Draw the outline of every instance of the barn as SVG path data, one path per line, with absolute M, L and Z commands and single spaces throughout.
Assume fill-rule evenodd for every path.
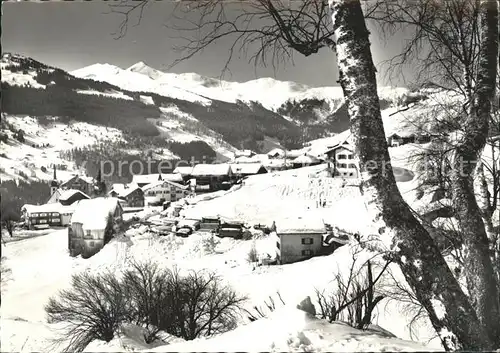
M 68 228 L 68 246 L 71 256 L 77 256 L 81 254 L 83 258 L 88 258 L 98 252 L 112 237 L 114 233 L 121 224 L 123 220 L 123 211 L 117 198 L 99 198 L 79 201 L 75 208 L 71 222 L 71 227 Z

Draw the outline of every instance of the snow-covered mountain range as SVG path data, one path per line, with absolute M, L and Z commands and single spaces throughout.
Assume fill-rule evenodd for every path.
M 62 161 L 68 150 L 100 145 L 96 158 L 116 159 L 118 150 L 121 158 L 133 156 L 160 159 L 181 159 L 195 150 L 198 154 L 210 155 L 219 160 L 228 160 L 238 149 L 248 149 L 264 153 L 276 147 L 292 149 L 316 146 L 315 152 L 326 146 L 331 136 L 349 129 L 349 119 L 340 87 L 310 87 L 299 83 L 279 81 L 272 78 L 262 78 L 246 82 L 229 82 L 192 73 L 179 74 L 165 73 L 140 62 L 126 69 L 108 64 L 95 64 L 69 73 L 17 54 L 4 54 L 1 61 L 3 98 L 2 103 L 2 164 L 1 177 L 9 179 L 19 174 L 36 175 L 36 179 L 51 179 L 50 166 L 66 164 L 69 171 L 77 167 L 70 161 Z M 404 122 L 407 115 L 398 118 L 391 115 L 412 98 L 423 99 L 420 95 L 403 88 L 382 87 L 379 91 L 388 134 L 412 126 Z M 47 143 L 44 136 L 59 136 L 63 130 L 65 139 L 50 139 L 50 147 L 38 148 Z M 14 138 L 15 132 L 21 129 L 26 135 L 22 144 Z M 33 168 L 50 171 L 32 173 Z

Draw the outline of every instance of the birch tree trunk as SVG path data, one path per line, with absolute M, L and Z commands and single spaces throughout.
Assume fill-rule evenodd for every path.
M 400 267 L 407 281 L 428 313 L 430 320 L 446 349 L 488 350 L 493 348 L 487 333 L 479 321 L 474 309 L 447 265 L 439 250 L 428 233 L 414 216 L 403 199 L 397 187 L 391 166 L 380 109 L 376 80 L 376 70 L 373 64 L 367 30 L 359 0 L 331 0 L 332 17 L 336 40 L 335 48 L 339 70 L 339 78 L 348 107 L 355 149 L 359 162 L 361 186 L 367 205 L 368 210 L 372 213 L 374 225 L 378 230 L 377 241 L 379 245 L 388 249 Z
M 451 180 L 452 198 L 464 243 L 464 267 L 469 295 L 479 320 L 495 345 L 500 346 L 500 297 L 490 251 L 487 233 L 483 219 L 484 214 L 479 207 L 474 190 L 474 171 L 484 149 L 488 135 L 492 104 L 495 94 L 497 71 L 498 41 L 498 11 L 497 0 L 479 0 L 480 33 L 481 45 L 477 73 L 477 82 L 471 110 L 463 126 L 463 132 L 455 152 Z

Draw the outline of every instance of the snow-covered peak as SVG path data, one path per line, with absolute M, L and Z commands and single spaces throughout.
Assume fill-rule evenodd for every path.
M 144 61 L 140 61 L 126 69 L 128 71 L 139 73 L 147 76 L 154 80 L 158 79 L 164 75 L 164 73 L 158 70 L 147 65 Z
M 69 72 L 72 75 L 76 77 L 85 78 L 99 79 L 101 77 L 106 77 L 110 75 L 115 75 L 124 69 L 117 66 L 106 63 L 97 63 L 92 65 L 91 65 Z

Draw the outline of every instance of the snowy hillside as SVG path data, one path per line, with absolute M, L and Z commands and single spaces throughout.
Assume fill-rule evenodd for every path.
M 73 173 L 79 171 L 75 165 L 61 158 L 60 152 L 97 143 L 104 143 L 124 141 L 122 132 L 116 129 L 103 127 L 81 122 L 74 122 L 69 125 L 54 120 L 47 125 L 41 125 L 37 118 L 26 116 L 6 116 L 4 121 L 15 130 L 20 129 L 24 131 L 24 144 L 11 137 L 6 143 L 2 143 L 2 155 L 0 159 L 1 169 L 0 178 L 4 180 L 21 178 L 20 174 L 24 174 L 30 178 L 42 180 L 53 180 L 52 165 L 58 165 L 60 171 L 58 176 L 63 180 L 70 177 Z M 66 166 L 64 170 L 62 165 Z
M 384 301 L 376 312 L 373 330 L 359 331 L 340 323 L 330 324 L 323 320 L 309 318 L 293 307 L 309 295 L 315 304 L 315 289 L 327 288 L 337 272 L 346 274 L 352 264 L 354 253 L 359 263 L 373 256 L 353 245 L 340 248 L 332 254 L 288 265 L 255 267 L 247 262 L 248 253 L 254 245 L 260 258 L 275 254 L 276 242 L 273 237 L 255 234 L 254 240 L 214 239 L 207 233 L 194 233 L 186 239 L 172 235 L 159 236 L 150 232 L 145 224 L 136 229 L 131 229 L 113 240 L 94 256 L 87 260 L 69 257 L 67 249 L 67 232 L 62 230 L 7 244 L 3 250 L 6 259 L 4 264 L 10 271 L 2 286 L 3 310 L 1 320 L 1 338 L 3 351 L 38 351 L 57 350 L 52 341 L 59 333 L 57 325 L 46 322 L 43 308 L 50 296 L 67 287 L 71 274 L 88 271 L 94 274 L 109 270 L 118 276 L 134 260 L 149 260 L 170 268 L 215 270 L 239 293 L 248 297 L 244 307 L 248 310 L 262 305 L 265 300 L 279 292 L 286 305 L 263 319 L 250 323 L 243 314 L 236 330 L 214 337 L 185 342 L 179 339 L 148 346 L 132 328 L 123 328 L 122 333 L 110 342 L 94 341 L 85 349 L 92 352 L 133 350 L 156 351 L 391 351 L 440 350 L 439 342 L 433 339 L 429 346 L 424 343 L 434 335 L 425 317 L 408 328 L 414 312 L 397 301 Z M 323 173 L 324 166 L 311 167 L 251 177 L 243 185 L 228 191 L 209 194 L 192 199 L 182 212 L 187 217 L 200 217 L 219 214 L 223 219 L 266 224 L 296 217 L 318 217 L 336 227 L 351 231 L 367 231 L 370 225 L 358 187 L 353 183 L 325 177 Z M 404 282 L 396 266 L 391 268 L 395 277 Z M 408 183 L 398 183 L 401 190 L 412 189 Z M 318 201 L 324 197 L 329 201 L 323 208 Z M 386 283 L 391 284 L 389 276 Z

